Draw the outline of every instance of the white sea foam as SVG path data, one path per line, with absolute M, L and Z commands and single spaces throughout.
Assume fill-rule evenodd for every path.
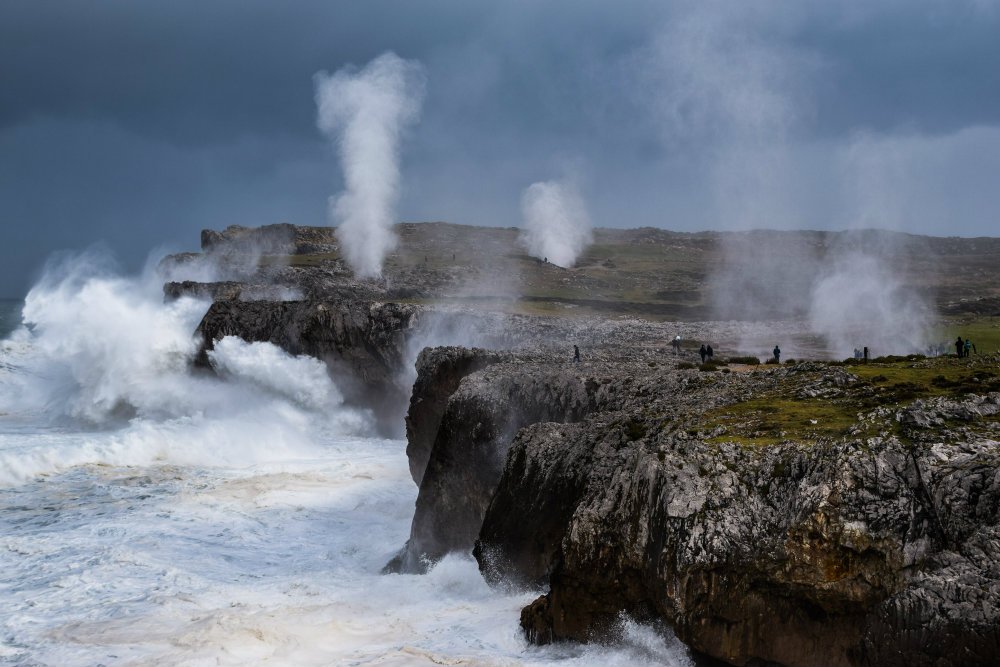
M 218 342 L 210 356 L 219 376 L 192 373 L 191 364 L 200 344 L 193 332 L 209 304 L 186 298 L 164 304 L 154 278 L 128 278 L 103 272 L 107 258 L 89 252 L 50 267 L 44 279 L 26 297 L 23 315 L 25 325 L 0 347 L 9 363 L 8 371 L 0 376 L 0 399 L 8 418 L 6 431 L 0 434 L 0 484 L 18 482 L 35 475 L 86 463 L 146 465 L 159 461 L 201 465 L 251 463 L 306 453 L 312 448 L 311 431 L 316 422 L 339 433 L 367 433 L 370 421 L 365 410 L 348 409 L 322 361 L 306 357 L 294 357 L 268 343 L 247 343 L 229 336 Z M 28 425 L 45 429 L 46 437 L 38 437 Z
M 0 602 L 1 633 L 10 659 L 54 664 L 161 665 L 434 665 L 690 665 L 678 644 L 648 627 L 625 621 L 622 645 L 529 647 L 517 629 L 519 610 L 537 594 L 500 595 L 484 583 L 470 556 L 448 556 L 426 575 L 380 575 L 379 570 L 406 538 L 415 494 L 400 441 L 343 438 L 320 433 L 316 458 L 257 464 L 251 469 L 158 466 L 135 468 L 86 467 L 0 493 L 0 585 L 9 592 Z
M 210 356 L 219 377 L 190 373 L 189 362 L 197 347 L 190 336 L 207 304 L 185 301 L 163 304 L 152 285 L 96 271 L 94 262 L 79 259 L 50 274 L 27 298 L 26 326 L 0 345 L 0 589 L 0 664 L 102 665 L 688 665 L 686 654 L 673 640 L 647 627 L 625 622 L 621 646 L 528 647 L 518 628 L 519 610 L 538 593 L 507 595 L 490 590 L 469 555 L 450 555 L 425 575 L 383 575 L 379 572 L 408 536 L 415 496 L 402 441 L 368 438 L 366 414 L 345 408 L 335 385 L 318 360 L 292 357 L 270 345 L 223 338 Z

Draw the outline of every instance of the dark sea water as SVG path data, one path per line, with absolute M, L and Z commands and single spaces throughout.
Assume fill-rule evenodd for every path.
M 20 300 L 0 299 L 0 338 L 4 338 L 20 325 L 21 319 L 21 310 L 24 302 Z

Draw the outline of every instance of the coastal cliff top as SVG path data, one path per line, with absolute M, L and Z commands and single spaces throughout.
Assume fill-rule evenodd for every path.
M 1000 315 L 1000 239 L 920 236 L 881 231 L 821 232 L 817 231 L 679 232 L 651 228 L 594 230 L 594 241 L 569 269 L 529 256 L 518 240 L 520 230 L 431 222 L 396 224 L 399 246 L 387 256 L 381 279 L 355 280 L 345 264 L 333 228 L 283 224 L 252 228 L 232 226 L 222 231 L 205 230 L 202 234 L 202 252 L 176 255 L 164 260 L 173 281 L 217 282 L 223 280 L 272 286 L 278 284 L 312 295 L 341 290 L 359 295 L 424 304 L 465 304 L 510 312 L 557 315 L 627 315 L 659 320 L 758 320 L 795 318 L 808 299 L 801 291 L 810 278 L 827 269 L 822 259 L 846 244 L 863 249 L 891 267 L 896 278 L 947 315 Z M 741 299 L 725 298 L 719 293 L 734 290 L 738 285 Z M 760 299 L 753 296 L 779 293 L 782 299 Z M 761 271 L 766 256 L 774 267 Z M 211 263 L 212 271 L 197 269 Z

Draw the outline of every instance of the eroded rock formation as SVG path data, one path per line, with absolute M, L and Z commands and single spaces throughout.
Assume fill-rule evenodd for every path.
M 511 355 L 461 378 L 447 402 L 422 481 L 411 546 L 465 550 L 471 526 L 482 518 L 475 554 L 486 579 L 500 586 L 549 586 L 549 592 L 523 611 L 522 624 L 532 641 L 591 640 L 613 636 L 624 613 L 641 620 L 665 621 L 693 649 L 735 665 L 988 665 L 1000 647 L 1000 444 L 996 440 L 1000 393 L 920 400 L 895 408 L 879 407 L 880 388 L 843 369 L 816 364 L 724 374 L 681 371 L 632 362 L 579 366 Z M 746 441 L 727 437 L 725 410 L 757 397 L 787 394 L 807 401 L 855 401 L 865 407 L 843 437 L 778 438 Z M 477 352 L 452 350 L 436 354 L 470 363 Z
M 620 384 L 611 380 L 612 370 L 605 364 L 584 367 L 547 354 L 519 354 L 443 348 L 423 353 L 407 420 L 412 471 L 420 486 L 409 540 L 403 552 L 389 566 L 391 570 L 418 571 L 450 551 L 467 553 L 472 549 L 486 510 L 504 468 L 508 448 L 516 433 L 526 425 L 542 422 L 576 422 L 594 411 L 611 408 L 622 399 Z M 470 371 L 459 378 L 456 367 Z M 439 425 L 432 436 L 429 427 L 435 422 Z M 436 383 L 434 378 L 446 378 L 449 383 Z M 448 396 L 443 391 L 453 386 Z

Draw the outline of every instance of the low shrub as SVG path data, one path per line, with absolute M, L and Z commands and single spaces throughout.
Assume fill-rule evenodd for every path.
M 641 439 L 646 435 L 647 431 L 646 425 L 642 422 L 633 418 L 626 425 L 625 433 L 627 438 L 631 441 L 635 441 Z
M 759 365 L 761 360 L 755 356 L 731 356 L 727 358 L 727 362 L 730 364 Z

